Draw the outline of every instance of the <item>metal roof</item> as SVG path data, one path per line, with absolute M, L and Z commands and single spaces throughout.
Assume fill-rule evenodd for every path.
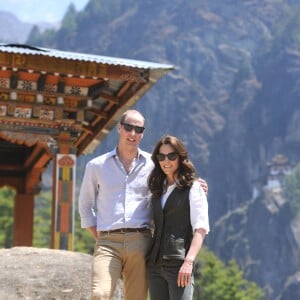
M 0 126 L 1 138 L 11 143 L 30 145 L 37 142 L 35 135 L 40 135 L 39 141 L 46 145 L 50 138 L 58 143 L 61 135 L 65 132 L 70 133 L 69 141 L 77 155 L 91 153 L 115 125 L 123 112 L 135 104 L 160 78 L 174 68 L 172 65 L 143 61 L 56 50 L 56 49 L 39 48 L 28 45 L 18 44 L 0 44 Z
M 174 66 L 167 64 L 156 63 L 152 62 L 121 58 L 89 54 L 57 50 L 58 49 L 52 49 L 36 47 L 31 46 L 22 44 L 6 44 L 0 43 L 0 52 L 7 52 L 17 54 L 38 55 L 51 57 L 70 60 L 76 60 L 80 61 L 93 62 L 103 64 L 116 65 L 116 66 L 120 65 L 137 68 L 150 69 L 150 70 L 159 69 L 171 70 L 174 69 Z

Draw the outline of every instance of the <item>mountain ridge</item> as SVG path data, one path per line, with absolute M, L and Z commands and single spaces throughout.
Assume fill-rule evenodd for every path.
M 160 136 L 169 133 L 179 136 L 186 144 L 199 172 L 209 183 L 209 201 L 212 230 L 205 243 L 225 261 L 235 258 L 249 278 L 253 279 L 264 288 L 268 299 L 284 300 L 284 294 L 289 294 L 286 285 L 290 278 L 297 278 L 294 268 L 299 268 L 299 245 L 291 241 L 296 238 L 291 228 L 291 216 L 288 202 L 278 208 L 278 214 L 269 214 L 264 199 L 278 197 L 270 191 L 253 200 L 253 181 L 261 178 L 261 186 L 265 184 L 268 170 L 266 165 L 278 152 L 286 155 L 292 163 L 298 163 L 300 159 L 298 149 L 300 144 L 299 133 L 299 113 L 297 79 L 299 75 L 299 40 L 296 33 L 299 17 L 299 6 L 293 1 L 275 1 L 261 2 L 257 0 L 242 2 L 236 0 L 228 1 L 188 1 L 177 0 L 173 5 L 167 0 L 159 2 L 148 0 L 138 4 L 134 2 L 116 1 L 101 3 L 91 0 L 83 11 L 77 14 L 70 10 L 63 26 L 51 40 L 42 40 L 40 36 L 32 36 L 29 42 L 39 41 L 43 45 L 59 48 L 106 55 L 170 63 L 176 66 L 175 70 L 166 76 L 135 105 L 146 117 L 146 132 L 141 146 L 150 151 Z M 269 222 L 273 222 L 275 231 L 288 232 L 289 239 L 282 238 L 279 246 L 274 238 L 273 228 L 260 228 L 258 224 L 264 224 L 264 217 Z M 113 133 L 101 143 L 94 155 L 105 152 L 115 145 L 117 133 Z M 299 295 L 299 284 L 295 281 L 287 286 Z M 76 35 L 72 35 L 72 30 L 68 30 L 67 21 L 74 28 L 80 29 Z M 278 262 L 278 251 L 285 251 L 285 260 Z M 83 168 L 87 158 L 79 159 L 79 170 Z M 254 247 L 262 242 L 264 246 L 257 254 Z M 248 220 L 257 216 L 254 228 Z M 236 222 L 237 211 L 243 213 Z M 249 259 L 257 263 L 248 264 Z M 286 133 L 293 138 L 286 139 Z M 230 219 L 223 219 L 228 214 Z M 256 210 L 264 212 L 255 214 Z
M 298 33 L 300 14 L 298 1 L 279 0 L 259 1 L 190 1 L 146 0 L 142 3 L 134 1 L 113 1 L 105 2 L 90 0 L 84 10 L 78 13 L 70 8 L 62 21 L 61 27 L 50 35 L 37 32 L 30 34 L 27 43 L 42 47 L 49 47 L 64 50 L 168 63 L 176 66 L 175 70 L 163 78 L 134 106 L 146 116 L 146 132 L 141 146 L 149 152 L 160 136 L 168 133 L 176 135 L 184 141 L 199 172 L 209 183 L 209 202 L 212 230 L 205 243 L 225 261 L 235 258 L 248 276 L 264 288 L 270 300 L 295 300 L 284 295 L 300 295 L 300 289 L 296 269 L 300 270 L 299 243 L 294 242 L 298 230 L 291 230 L 292 223 L 299 224 L 291 213 L 289 203 L 282 192 L 279 197 L 276 190 L 261 194 L 258 198 L 253 198 L 254 181 L 260 178 L 260 185 L 264 186 L 268 173 L 267 163 L 278 153 L 285 154 L 293 165 L 300 162 L 300 116 L 299 97 L 300 57 Z M 114 147 L 117 133 L 113 131 L 101 144 L 94 153 L 78 159 L 78 184 L 87 160 Z M 279 209 L 276 214 L 270 212 L 266 203 L 271 203 Z M 259 251 L 255 251 L 256 245 L 265 246 Z M 277 253 L 285 253 L 281 260 Z M 283 204 L 278 206 L 280 196 Z M 269 222 L 275 226 L 268 227 Z
M 24 22 L 17 18 L 13 13 L 5 11 L 0 10 L 0 42 L 5 43 L 25 43 L 33 27 L 36 26 L 43 32 L 47 29 L 51 28 L 56 29 L 60 27 L 60 23 L 56 23 L 40 22 L 37 24 L 32 23 Z

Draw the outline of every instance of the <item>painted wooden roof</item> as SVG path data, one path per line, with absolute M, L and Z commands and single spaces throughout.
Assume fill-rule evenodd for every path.
M 0 44 L 0 165 L 9 161 L 8 156 L 14 157 L 19 167 L 7 166 L 5 170 L 21 168 L 28 163 L 28 167 L 38 159 L 31 152 L 39 153 L 40 168 L 46 160 L 45 156 L 56 149 L 64 133 L 68 133 L 71 138 L 73 152 L 79 155 L 93 152 L 106 135 L 110 132 L 123 112 L 134 105 L 161 77 L 174 68 L 172 65 L 119 58 L 33 47 L 28 45 L 12 44 Z M 25 157 L 21 163 L 21 157 Z
M 38 48 L 26 45 L 0 44 L 0 131 L 7 131 L 18 132 L 22 129 L 28 134 L 39 135 L 47 135 L 50 139 L 55 141 L 60 131 L 65 130 L 72 133 L 77 154 L 92 152 L 114 125 L 122 112 L 135 104 L 152 85 L 167 72 L 173 69 L 171 65 L 142 61 L 62 51 L 52 49 Z

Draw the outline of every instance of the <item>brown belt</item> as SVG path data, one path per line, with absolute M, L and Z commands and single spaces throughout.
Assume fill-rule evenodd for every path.
M 100 234 L 104 234 L 121 233 L 128 233 L 137 232 L 141 232 L 145 231 L 150 230 L 149 228 L 145 227 L 141 228 L 123 228 L 112 230 L 104 231 L 100 231 Z

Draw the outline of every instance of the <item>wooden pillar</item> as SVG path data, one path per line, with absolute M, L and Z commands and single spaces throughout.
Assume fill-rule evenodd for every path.
M 68 153 L 71 149 L 70 147 L 66 147 L 68 134 L 66 134 L 60 148 L 60 153 L 55 155 L 54 161 L 53 178 L 53 195 L 52 218 L 52 232 L 51 247 L 56 249 L 73 250 L 74 236 L 75 210 L 75 191 L 76 177 L 75 179 L 76 171 L 76 155 Z
M 15 195 L 14 206 L 14 235 L 13 242 L 14 246 L 32 246 L 33 236 L 34 212 L 34 194 L 26 194 L 18 193 Z

